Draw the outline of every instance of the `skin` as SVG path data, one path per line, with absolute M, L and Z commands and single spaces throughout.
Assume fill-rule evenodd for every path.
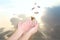
M 38 24 L 36 20 L 31 21 L 33 20 L 30 19 L 27 19 L 27 20 L 23 22 L 19 22 L 18 24 L 18 28 L 14 34 L 9 38 L 6 40 L 28 40 L 33 34 L 37 32 Z

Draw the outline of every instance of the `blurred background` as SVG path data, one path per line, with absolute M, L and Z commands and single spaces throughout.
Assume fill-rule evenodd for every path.
M 33 35 L 32 36 L 29 40 L 60 40 L 60 0 L 0 0 L 0 40 L 5 40 L 13 34 L 17 28 L 17 26 L 18 22 L 26 20 L 27 18 L 34 15 L 39 23 L 39 25 L 38 32 Z M 32 7 L 33 8 L 39 6 L 40 6 L 40 9 L 37 8 L 32 11 Z M 32 12 L 37 11 L 39 12 L 38 15 L 36 15 Z M 37 6 L 34 5 L 34 3 L 37 3 Z

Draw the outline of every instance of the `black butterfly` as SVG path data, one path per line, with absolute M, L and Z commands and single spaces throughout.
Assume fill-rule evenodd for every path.
M 36 8 L 34 7 L 31 9 L 34 10 Z
M 39 8 L 40 8 L 40 6 L 36 6 Z

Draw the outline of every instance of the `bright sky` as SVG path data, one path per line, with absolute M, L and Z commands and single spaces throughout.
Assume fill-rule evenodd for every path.
M 37 4 L 41 6 L 41 10 L 43 7 L 49 7 L 47 6 L 51 7 L 50 6 L 58 4 L 60 1 L 60 0 L 0 0 L 0 16 L 5 16 L 3 15 L 11 17 L 13 14 L 19 14 L 24 13 L 28 15 L 28 13 L 30 16 L 31 13 L 31 9 L 34 5 L 35 2 L 37 2 Z M 29 14 L 29 13 L 30 13 L 30 14 Z
M 3 25 L 3 23 L 5 23 L 4 26 L 5 26 L 5 24 L 8 24 L 8 23 L 6 23 L 8 19 L 11 18 L 13 16 L 13 14 L 16 14 L 17 15 L 17 14 L 22 14 L 22 13 L 27 15 L 31 15 L 32 13 L 31 9 L 34 5 L 35 2 L 37 2 L 37 4 L 41 7 L 39 11 L 40 11 L 41 14 L 41 10 L 43 10 L 44 9 L 44 7 L 52 7 L 53 5 L 56 5 L 59 4 L 60 0 L 0 0 L 0 25 Z M 2 22 L 4 22 L 2 23 Z M 5 21 L 4 21 L 5 20 Z

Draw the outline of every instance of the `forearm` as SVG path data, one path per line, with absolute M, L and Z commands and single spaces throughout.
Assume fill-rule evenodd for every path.
M 24 35 L 23 36 L 18 39 L 20 40 L 30 40 L 28 39 L 32 36 L 28 34 Z
M 17 30 L 11 37 L 6 40 L 17 40 L 20 39 L 18 38 L 22 36 L 23 32 L 19 30 Z
M 19 40 L 29 40 L 29 39 L 34 33 L 30 31 L 26 33 L 21 37 L 20 36 Z

